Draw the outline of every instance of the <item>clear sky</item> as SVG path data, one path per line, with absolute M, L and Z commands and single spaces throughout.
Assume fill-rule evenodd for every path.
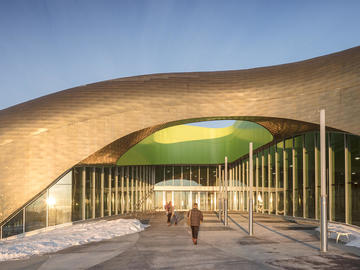
M 166 0 L 143 1 L 139 0 L 122 1 L 98 0 L 48 0 L 0 0 L 0 109 L 44 95 L 83 84 L 115 78 L 150 73 L 240 69 L 279 64 L 301 60 L 338 51 L 360 45 L 360 1 L 303 0 L 295 1 L 256 1 Z
M 217 120 L 213 121 L 209 121 L 197 122 L 187 124 L 187 125 L 191 125 L 203 127 L 220 128 L 224 128 L 233 125 L 235 122 L 235 120 Z

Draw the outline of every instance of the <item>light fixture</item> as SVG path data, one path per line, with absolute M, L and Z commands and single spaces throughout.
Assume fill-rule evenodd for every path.
M 355 160 L 360 160 L 360 156 L 356 156 L 358 157 L 355 157 Z

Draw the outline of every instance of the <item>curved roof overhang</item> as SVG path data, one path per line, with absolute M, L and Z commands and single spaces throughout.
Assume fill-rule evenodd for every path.
M 276 137 L 298 132 L 303 123 L 309 129 L 315 129 L 319 123 L 319 109 L 326 108 L 326 122 L 329 127 L 351 133 L 360 135 L 360 46 L 345 51 L 300 62 L 276 66 L 234 71 L 159 74 L 117 79 L 81 86 L 59 92 L 26 102 L 0 111 L 0 221 L 5 218 L 45 188 L 62 173 L 118 140 L 124 142 L 117 154 L 127 149 L 155 131 L 177 122 L 192 119 L 200 119 L 233 118 L 247 120 L 246 117 L 254 117 L 254 121 L 268 128 Z
M 254 122 L 262 126 L 270 132 L 275 140 L 278 140 L 311 131 L 319 130 L 319 125 L 295 120 L 266 117 L 248 117 L 244 116 L 242 117 L 214 117 L 191 119 L 181 120 L 147 128 L 134 132 L 116 140 L 99 150 L 80 162 L 78 165 L 111 164 L 116 164 L 117 160 L 130 149 L 145 138 L 158 131 L 173 126 L 196 122 L 220 120 L 238 120 Z M 332 128 L 326 128 L 330 131 L 340 131 Z

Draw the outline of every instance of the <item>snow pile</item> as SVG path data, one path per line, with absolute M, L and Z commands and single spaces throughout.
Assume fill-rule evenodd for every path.
M 336 239 L 338 235 L 336 232 L 349 233 L 349 238 L 348 240 L 346 236 L 340 236 L 339 240 L 346 242 L 347 247 L 348 246 L 352 246 L 360 248 L 360 228 L 355 227 L 344 224 L 333 223 L 329 223 L 328 228 L 329 231 L 333 231 L 333 232 L 329 232 L 329 236 L 328 237 L 332 239 Z M 315 230 L 320 231 L 320 227 Z
M 102 220 L 86 223 L 72 225 L 64 227 L 56 228 L 50 231 L 41 231 L 36 234 L 29 235 L 23 234 L 11 239 L 4 239 L 0 241 L 0 261 L 15 259 L 19 259 L 25 257 L 37 254 L 41 254 L 55 252 L 72 246 L 85 244 L 124 235 L 142 231 L 148 226 L 142 224 L 138 219 L 117 219 L 109 221 Z

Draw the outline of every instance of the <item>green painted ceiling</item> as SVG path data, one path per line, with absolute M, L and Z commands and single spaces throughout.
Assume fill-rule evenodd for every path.
M 273 137 L 269 131 L 263 127 L 255 123 L 246 121 L 236 121 L 233 125 L 223 128 L 212 128 L 188 125 L 179 125 L 161 130 L 151 135 L 133 147 L 118 159 L 117 165 L 148 165 L 171 164 L 215 164 L 224 162 L 224 157 L 228 156 L 229 163 L 248 153 L 249 142 L 253 141 L 255 149 L 267 143 L 272 141 Z

